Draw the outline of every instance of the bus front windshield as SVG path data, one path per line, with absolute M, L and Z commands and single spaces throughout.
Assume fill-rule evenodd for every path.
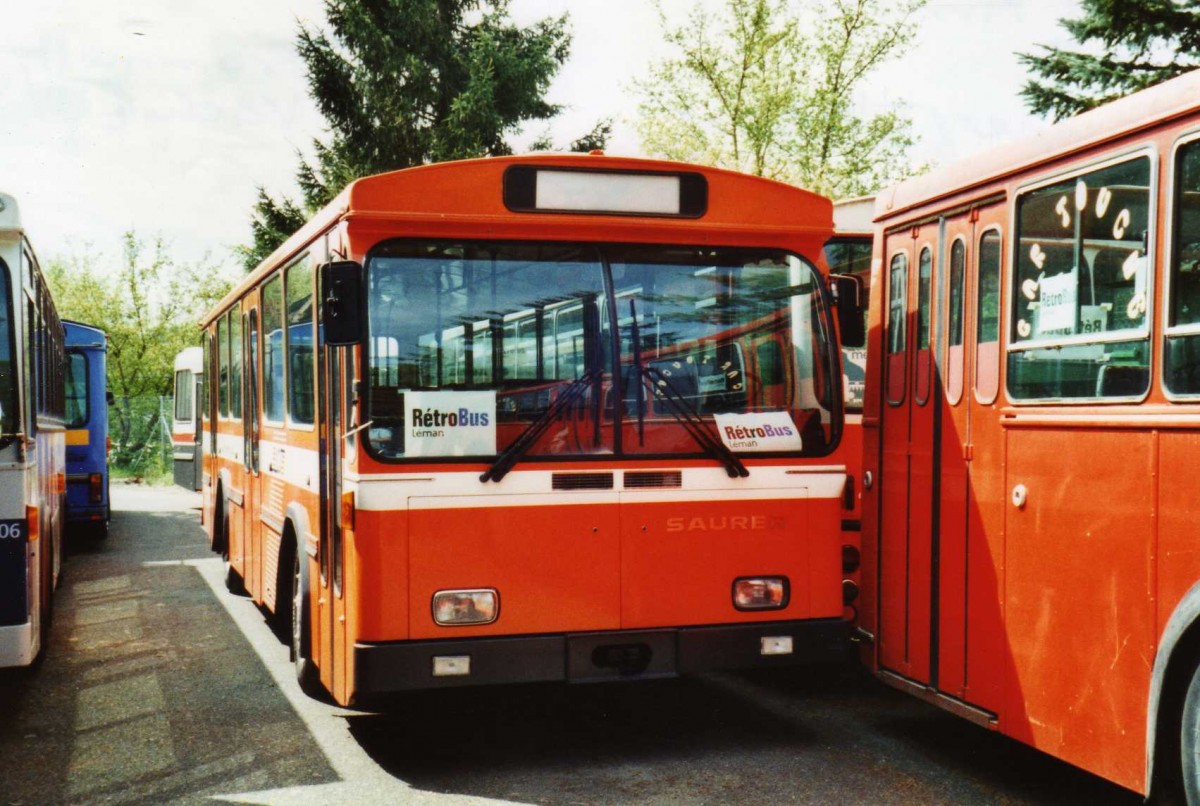
M 0 261 L 0 447 L 8 444 L 19 429 L 17 395 L 20 387 L 17 377 L 16 351 L 14 343 L 15 328 L 13 319 L 11 287 L 4 262 Z
M 516 243 L 393 241 L 376 248 L 367 261 L 369 304 L 367 435 L 371 451 L 381 459 L 493 457 L 515 447 L 527 458 L 560 458 L 590 455 L 685 456 L 711 454 L 713 441 L 738 454 L 772 453 L 813 456 L 827 454 L 836 443 L 840 421 L 839 382 L 818 273 L 806 260 L 780 250 L 642 245 L 607 246 Z

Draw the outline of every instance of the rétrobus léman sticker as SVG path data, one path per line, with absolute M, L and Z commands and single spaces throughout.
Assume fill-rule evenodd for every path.
M 750 452 L 797 451 L 802 449 L 802 439 L 789 413 L 780 411 L 739 414 L 713 414 L 721 440 L 730 450 Z
M 494 455 L 496 451 L 496 396 L 494 391 L 406 391 L 405 396 L 405 455 L 429 457 Z

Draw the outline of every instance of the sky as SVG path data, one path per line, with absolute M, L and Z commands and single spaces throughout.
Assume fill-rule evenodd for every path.
M 122 233 L 133 229 L 142 239 L 162 238 L 178 262 L 236 266 L 233 247 L 250 241 L 249 219 L 259 186 L 296 198 L 297 151 L 311 153 L 310 141 L 325 134 L 323 120 L 308 96 L 303 63 L 294 48 L 298 25 L 321 26 L 323 0 L 41 0 L 5 10 L 6 45 L 0 51 L 0 190 L 16 196 L 34 248 L 42 260 L 85 254 L 120 255 Z M 916 15 L 917 35 L 907 52 L 867 79 L 857 103 L 868 114 L 900 101 L 919 141 L 910 153 L 915 163 L 948 164 L 1048 125 L 1027 113 L 1017 94 L 1026 74 L 1013 55 L 1039 44 L 1070 45 L 1057 20 L 1079 14 L 1076 0 L 932 0 Z M 555 142 L 568 143 L 608 116 L 616 121 L 608 153 L 642 155 L 632 121 L 637 108 L 630 84 L 668 53 L 651 0 L 511 0 L 511 14 L 520 23 L 569 12 L 574 36 L 571 56 L 551 87 L 548 99 L 567 108 L 551 125 L 537 123 L 513 141 L 520 147 L 548 129 Z M 662 0 L 669 21 L 683 22 L 694 1 Z

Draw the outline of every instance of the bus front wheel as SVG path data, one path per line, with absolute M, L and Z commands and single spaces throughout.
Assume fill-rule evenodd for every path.
M 1197 666 L 1192 675 L 1187 691 L 1182 714 L 1180 740 L 1182 782 L 1187 804 L 1194 806 L 1200 803 L 1200 665 Z
M 298 547 L 291 551 L 292 559 L 289 618 L 291 655 L 294 665 L 296 678 L 302 691 L 308 696 L 316 698 L 324 698 L 325 694 L 320 682 L 318 672 L 310 657 L 309 624 L 309 590 L 306 563 L 302 564 Z

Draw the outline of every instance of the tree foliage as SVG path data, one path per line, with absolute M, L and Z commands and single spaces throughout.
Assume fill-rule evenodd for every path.
M 645 150 L 668 158 L 712 164 L 795 183 L 834 197 L 861 195 L 914 173 L 905 156 L 912 143 L 911 124 L 896 108 L 865 117 L 855 112 L 854 97 L 866 76 L 896 54 L 915 34 L 910 18 L 925 0 L 825 0 L 800 6 L 787 0 L 727 0 L 716 14 L 698 5 L 683 26 L 671 27 L 659 8 L 665 35 L 676 54 L 652 66 L 648 76 L 634 85 L 640 97 L 637 127 Z
M 148 427 L 139 420 L 143 400 L 171 394 L 174 357 L 181 349 L 198 343 L 200 317 L 229 292 L 232 283 L 214 264 L 186 265 L 174 262 L 161 238 L 146 246 L 132 231 L 124 234 L 121 261 L 112 267 L 104 257 L 89 253 L 51 260 L 44 271 L 61 317 L 100 327 L 108 335 L 107 384 L 116 399 L 110 410 L 110 432 L 114 440 L 113 464 L 126 466 L 143 453 L 145 438 L 156 433 L 157 418 Z M 158 418 L 157 407 L 152 407 L 148 417 Z
M 570 40 L 566 16 L 545 19 L 519 28 L 508 17 L 508 0 L 325 0 L 329 32 L 300 27 L 297 48 L 306 63 L 309 91 L 329 126 L 328 140 L 313 140 L 314 163 L 301 157 L 297 177 L 303 196 L 303 204 L 275 198 L 261 188 L 252 221 L 254 244 L 242 251 L 248 269 L 258 263 L 346 185 L 359 177 L 431 162 L 512 153 L 508 139 L 524 123 L 556 117 L 561 108 L 544 100 L 549 85 L 568 55 Z M 611 125 L 603 121 L 572 147 L 603 147 Z
M 1068 50 L 1039 45 L 1040 54 L 1019 54 L 1019 59 L 1034 75 L 1020 92 L 1032 112 L 1060 120 L 1177 76 L 1200 66 L 1200 3 L 1195 0 L 1081 0 L 1081 18 L 1059 20 L 1075 41 L 1092 52 Z

